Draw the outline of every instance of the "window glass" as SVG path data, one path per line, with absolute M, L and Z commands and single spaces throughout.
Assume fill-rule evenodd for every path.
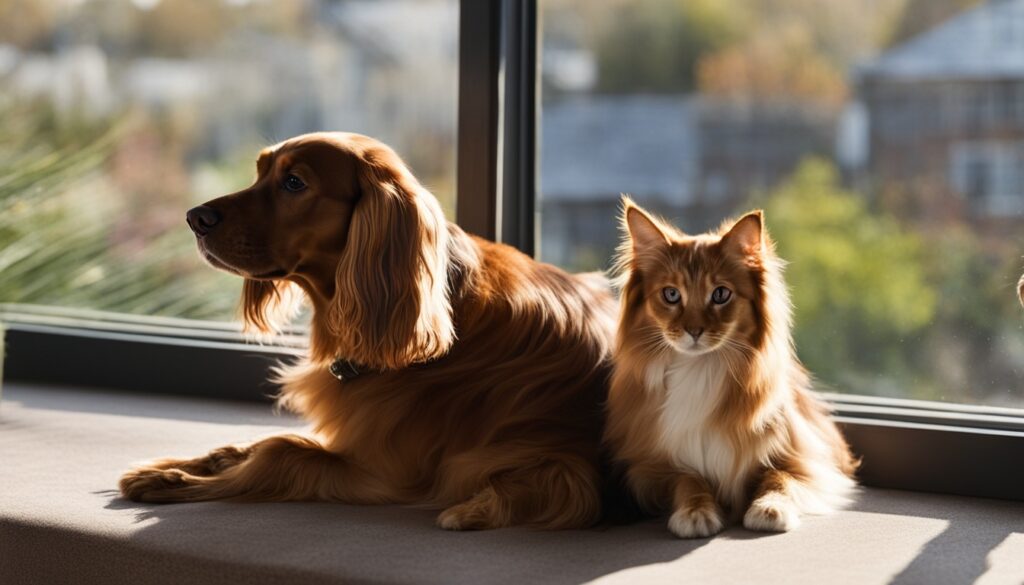
M 620 237 L 617 224 L 619 193 L 626 193 L 691 233 L 702 232 L 747 209 L 765 208 L 767 225 L 788 265 L 787 278 L 795 304 L 795 335 L 800 355 L 828 391 L 1024 407 L 1024 334 L 1016 287 L 1024 261 L 1024 1 L 952 0 L 543 0 L 540 216 L 540 257 L 573 270 L 605 269 Z
M 260 148 L 301 133 L 319 130 L 347 130 L 372 135 L 395 147 L 450 213 L 454 208 L 454 152 L 457 74 L 458 2 L 451 0 L 0 0 L 0 302 L 32 303 L 201 318 L 231 319 L 242 280 L 202 264 L 183 218 L 190 206 L 248 186 L 255 175 L 255 158 Z

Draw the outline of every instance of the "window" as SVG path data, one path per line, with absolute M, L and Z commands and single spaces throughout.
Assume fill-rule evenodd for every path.
M 1024 34 L 996 34 L 996 28 L 1024 23 L 1024 4 L 1017 2 L 970 2 L 925 10 L 924 3 L 887 0 L 832 2 L 760 2 L 647 0 L 601 3 L 578 0 L 541 0 L 543 78 L 540 120 L 539 257 L 574 270 L 605 269 L 620 237 L 617 222 L 619 193 L 626 193 L 694 234 L 716 226 L 724 218 L 757 206 L 765 209 L 767 224 L 788 264 L 787 277 L 795 301 L 797 350 L 826 391 L 1023 408 L 1024 334 L 1015 286 L 1024 266 L 1024 130 L 1016 97 L 1024 79 Z
M 950 166 L 952 184 L 967 200 L 972 212 L 980 216 L 1017 217 L 1024 215 L 1024 141 L 1006 142 L 980 142 L 966 141 L 952 145 Z
M 393 145 L 453 214 L 458 12 L 457 0 L 332 1 L 250 0 L 43 0 L 0 4 L 0 108 L 0 303 L 25 303 L 226 321 L 233 317 L 241 280 L 201 264 L 183 220 L 185 210 L 208 199 L 246 187 L 255 175 L 255 158 L 260 148 L 307 131 L 330 129 L 367 133 Z
M 753 205 L 767 207 L 769 225 L 790 261 L 789 282 L 796 291 L 799 351 L 821 380 L 849 441 L 865 462 L 859 476 L 864 485 L 1018 499 L 1024 472 L 1011 464 L 1024 446 L 1024 413 L 1017 379 L 1024 363 L 1024 338 L 1014 294 L 1024 248 L 1018 216 L 977 216 L 957 186 L 1005 182 L 974 146 L 1024 141 L 1023 116 L 995 121 L 978 117 L 993 90 L 978 72 L 1002 62 L 1002 87 L 1024 87 L 1024 66 L 1006 46 L 1024 35 L 971 35 L 995 22 L 1024 22 L 1019 1 L 921 11 L 918 0 L 823 1 L 812 10 L 806 2 L 515 0 L 406 0 L 223 0 L 80 0 L 20 3 L 19 19 L 0 18 L 0 106 L 27 114 L 0 118 L 0 299 L 150 313 L 146 316 L 54 307 L 0 306 L 0 320 L 7 329 L 4 379 L 265 400 L 267 369 L 274 360 L 302 353 L 302 331 L 261 346 L 242 343 L 233 325 L 152 314 L 228 318 L 237 283 L 198 263 L 186 231 L 175 227 L 185 206 L 248 183 L 255 148 L 330 120 L 393 143 L 464 228 L 575 270 L 605 268 L 618 235 L 615 216 L 619 192 L 626 192 L 693 232 Z M 112 100 L 113 109 L 59 114 L 58 104 L 81 104 L 103 93 L 101 84 L 72 82 L 96 70 L 112 85 L 133 67 L 132 55 L 145 55 L 155 74 L 162 90 L 148 95 L 158 103 Z M 215 10 L 217 42 L 173 45 L 141 24 L 171 7 L 187 12 Z M 299 57 L 268 86 L 262 73 L 224 97 L 207 95 L 221 80 L 190 83 L 182 63 L 210 58 L 227 78 L 273 67 L 252 56 L 278 53 Z M 418 43 L 410 55 L 388 50 L 391 29 Z M 75 44 L 91 44 L 73 68 L 56 66 Z M 138 120 L 159 119 L 140 139 L 129 131 Z M 176 99 L 190 90 L 203 106 L 179 109 Z M 166 191 L 168 182 L 181 189 L 166 201 L 146 194 Z M 201 34 L 206 26 L 181 26 L 174 35 Z M 313 100 L 303 82 L 328 90 Z M 184 149 L 184 138 L 202 141 L 202 149 Z M 237 123 L 209 121 L 208 109 Z M 89 126 L 89 115 L 116 122 Z M 153 162 L 175 161 L 177 174 Z M 180 123 L 189 131 L 164 139 Z M 100 152 L 118 147 L 124 160 Z

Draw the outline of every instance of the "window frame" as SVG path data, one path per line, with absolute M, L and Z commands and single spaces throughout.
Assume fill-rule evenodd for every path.
M 3 377 L 6 383 L 58 384 L 137 391 L 141 385 L 151 392 L 221 399 L 269 401 L 276 390 L 270 380 L 275 363 L 297 359 L 305 348 L 301 328 L 260 346 L 247 341 L 237 325 L 26 305 L 0 305 L 0 322 L 5 330 Z M 538 93 L 540 26 L 537 0 L 460 0 L 456 206 L 458 223 L 469 232 L 514 246 L 532 255 L 536 248 Z M 866 486 L 1007 499 L 1024 501 L 1024 467 L 1015 464 L 1024 452 L 1024 411 L 997 408 L 851 395 L 826 394 L 838 423 L 863 463 L 858 478 Z
M 537 0 L 460 0 L 459 87 L 456 206 L 458 223 L 470 233 L 511 245 L 533 257 L 536 248 L 535 211 L 537 172 L 536 160 L 538 128 L 539 19 Z
M 240 325 L 69 308 L 0 303 L 0 322 L 4 335 L 3 383 L 20 383 L 98 388 L 136 392 L 143 386 L 147 392 L 229 400 L 270 401 L 275 391 L 272 369 L 281 362 L 293 361 L 301 356 L 306 345 L 301 330 L 292 330 L 266 344 L 254 344 L 242 334 Z

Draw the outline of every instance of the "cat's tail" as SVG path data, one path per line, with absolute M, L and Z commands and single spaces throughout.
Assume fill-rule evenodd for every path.
M 793 501 L 803 514 L 818 515 L 829 514 L 846 508 L 852 504 L 859 492 L 857 484 L 853 478 L 839 470 L 831 461 L 816 460 L 803 462 L 806 474 L 786 487 Z
M 793 500 L 803 514 L 826 514 L 846 508 L 852 503 L 858 492 L 854 474 L 860 462 L 852 455 L 844 438 L 835 424 L 826 414 L 825 404 L 817 402 L 817 409 L 806 403 L 803 416 L 790 416 L 791 431 L 797 436 L 799 472 L 789 488 Z M 809 393 L 803 396 L 807 401 L 814 399 Z

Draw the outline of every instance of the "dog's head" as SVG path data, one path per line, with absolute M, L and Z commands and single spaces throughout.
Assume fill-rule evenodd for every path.
M 316 133 L 297 137 L 261 151 L 257 163 L 257 178 L 252 186 L 189 210 L 186 221 L 195 234 L 201 255 L 212 265 L 245 278 L 242 302 L 242 315 L 249 328 L 265 332 L 275 329 L 291 314 L 305 291 L 315 308 L 312 347 L 314 357 L 325 358 L 339 355 L 370 365 L 392 368 L 439 355 L 448 349 L 454 337 L 447 294 L 448 228 L 437 200 L 419 184 L 393 150 L 372 138 L 348 133 Z

